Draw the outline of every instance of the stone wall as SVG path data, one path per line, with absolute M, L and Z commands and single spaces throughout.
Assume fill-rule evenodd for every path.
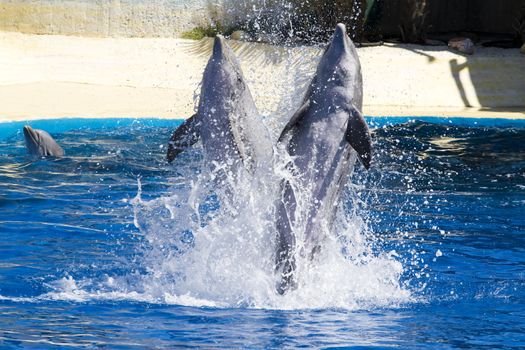
M 109 37 L 113 36 L 136 37 L 172 37 L 200 25 L 205 27 L 217 14 L 220 8 L 205 0 L 0 0 L 0 30 L 39 34 L 56 34 L 98 36 Z

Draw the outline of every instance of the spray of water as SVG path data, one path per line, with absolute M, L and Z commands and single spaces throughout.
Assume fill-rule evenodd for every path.
M 247 31 L 252 41 L 265 42 L 288 46 L 295 46 L 301 43 L 323 43 L 330 37 L 334 26 L 338 23 L 345 24 L 352 39 L 360 40 L 362 33 L 365 16 L 366 4 L 365 0 L 358 0 L 338 1 L 330 3 L 312 0 L 221 0 L 222 15 L 226 23 L 236 28 Z M 214 0 L 210 0 L 211 4 L 217 2 Z
M 394 306 L 413 300 L 410 290 L 402 286 L 401 279 L 405 269 L 394 253 L 374 249 L 374 236 L 361 212 L 355 209 L 360 199 L 351 189 L 345 192 L 344 204 L 338 207 L 334 226 L 330 228 L 320 252 L 313 260 L 297 251 L 298 287 L 280 296 L 275 289 L 280 277 L 275 271 L 276 231 L 275 208 L 280 180 L 287 179 L 293 184 L 293 177 L 285 165 L 289 161 L 282 150 L 274 150 L 281 155 L 252 175 L 242 168 L 225 172 L 225 165 L 207 161 L 198 143 L 190 154 L 176 161 L 173 168 L 183 180 L 174 185 L 169 195 L 150 200 L 142 198 L 139 184 L 137 196 L 131 203 L 134 215 L 134 223 L 141 235 L 134 261 L 140 268 L 124 276 L 106 276 L 105 281 L 75 281 L 70 275 L 49 286 L 54 290 L 45 298 L 73 296 L 74 300 L 97 299 L 128 299 L 196 306 L 270 308 L 284 309 L 331 308 L 357 309 Z M 294 55 L 287 53 L 281 56 L 289 63 L 285 72 L 280 72 L 279 81 L 275 88 L 282 97 L 276 111 L 260 118 L 275 137 L 300 103 L 316 62 L 317 56 L 298 57 L 295 50 Z M 297 204 L 307 203 L 308 188 L 295 187 L 300 199 Z M 295 233 L 301 247 L 302 237 L 300 224 Z M 299 208 L 298 212 L 309 213 Z
M 288 309 L 313 308 L 338 308 L 353 309 L 392 306 L 412 300 L 410 291 L 402 287 L 401 280 L 404 270 L 395 253 L 374 249 L 374 235 L 355 204 L 361 199 L 350 189 L 345 192 L 344 204 L 338 207 L 334 226 L 326 229 L 326 239 L 320 252 L 313 261 L 300 251 L 303 241 L 304 225 L 299 224 L 294 228 L 298 246 L 296 254 L 297 288 L 280 296 L 275 289 L 281 277 L 275 271 L 275 257 L 277 232 L 275 210 L 280 180 L 287 179 L 294 187 L 298 202 L 298 215 L 308 215 L 309 189 L 299 187 L 286 164 L 291 160 L 282 149 L 274 149 L 276 156 L 270 165 L 258 168 L 254 175 L 241 168 L 233 172 L 224 170 L 224 164 L 208 163 L 203 155 L 191 159 L 187 158 L 174 166 L 178 172 L 185 168 L 185 184 L 174 187 L 170 195 L 148 201 L 141 198 L 140 191 L 133 202 L 136 225 L 145 239 L 140 254 L 145 271 L 131 288 L 157 301 L 224 307 L 243 307 Z M 306 62 L 297 56 L 285 55 L 290 70 L 281 76 L 280 80 L 286 91 L 274 115 L 267 115 L 262 121 L 275 137 L 300 102 L 311 77 L 308 71 L 315 67 L 316 57 Z M 202 153 L 198 146 L 193 152 Z M 304 217 L 298 223 L 309 221 Z
M 240 172 L 228 180 L 228 185 L 234 185 L 234 191 L 223 191 L 213 180 L 213 169 L 208 173 L 204 171 L 185 186 L 174 190 L 172 195 L 149 201 L 142 200 L 139 193 L 134 202 L 136 223 L 145 239 L 143 250 L 143 263 L 147 271 L 140 279 L 140 292 L 167 303 L 172 299 L 181 302 L 181 296 L 190 297 L 191 304 L 236 307 L 279 308 L 283 309 L 336 307 L 353 309 L 357 308 L 390 305 L 410 300 L 410 292 L 401 289 L 399 281 L 404 268 L 390 253 L 373 253 L 368 241 L 367 225 L 360 217 L 341 207 L 338 211 L 335 227 L 324 244 L 320 254 L 313 261 L 299 254 L 297 264 L 298 288 L 281 297 L 276 291 L 278 277 L 274 270 L 276 235 L 274 210 L 276 181 L 287 174 L 285 168 L 276 164 L 273 170 L 256 177 Z

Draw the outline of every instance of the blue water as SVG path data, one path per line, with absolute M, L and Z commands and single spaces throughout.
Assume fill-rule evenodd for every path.
M 48 129 L 67 152 L 63 159 L 35 160 L 26 156 L 20 123 L 0 123 L 0 348 L 172 348 L 198 346 L 209 348 L 294 348 L 299 347 L 332 348 L 440 348 L 506 349 L 525 348 L 525 130 L 523 122 L 488 120 L 429 119 L 425 122 L 407 119 L 369 120 L 377 128 L 373 135 L 376 152 L 373 169 L 367 173 L 358 165 L 345 194 L 343 206 L 350 222 L 364 223 L 366 229 L 354 237 L 364 240 L 358 248 L 369 257 L 352 260 L 333 269 L 350 271 L 345 280 L 335 281 L 334 287 L 344 284 L 349 297 L 330 290 L 316 290 L 315 285 L 297 301 L 280 302 L 280 297 L 270 295 L 261 305 L 257 291 L 229 292 L 220 282 L 232 276 L 205 275 L 203 286 L 190 279 L 199 278 L 198 269 L 183 260 L 201 256 L 178 253 L 178 268 L 164 264 L 175 248 L 166 244 L 172 228 L 159 218 L 161 233 L 145 232 L 134 224 L 144 206 L 134 206 L 140 180 L 144 204 L 169 197 L 192 181 L 192 172 L 198 174 L 198 158 L 188 154 L 173 165 L 166 164 L 164 145 L 178 121 L 78 120 L 42 121 L 32 123 L 33 127 Z M 211 254 L 204 269 L 223 264 L 231 255 L 227 251 Z M 186 272 L 183 280 L 169 279 L 172 268 L 177 276 Z M 160 238 L 155 255 L 150 252 Z M 206 210 L 217 211 L 211 204 Z

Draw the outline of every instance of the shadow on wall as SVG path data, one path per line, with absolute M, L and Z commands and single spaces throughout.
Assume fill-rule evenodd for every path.
M 454 80 L 460 100 L 455 105 L 460 104 L 464 107 L 497 112 L 525 112 L 525 57 L 516 49 L 485 48 L 480 46 L 476 46 L 476 52 L 472 55 L 465 55 L 455 52 L 453 58 L 446 58 L 433 53 L 451 50 L 445 46 L 402 45 L 396 44 L 395 47 L 410 51 L 426 58 L 429 64 L 448 65 L 450 74 Z
M 418 103 L 422 103 L 427 107 L 434 107 L 446 113 L 460 112 L 462 109 L 471 110 L 473 116 L 476 110 L 500 113 L 525 113 L 525 57 L 516 49 L 487 48 L 477 45 L 474 55 L 464 55 L 454 51 L 443 45 L 439 46 L 428 46 L 412 44 L 387 44 L 394 48 L 389 55 L 387 52 L 383 65 L 393 64 L 400 71 L 391 75 L 400 79 L 397 83 L 400 87 L 387 96 L 383 96 L 381 100 L 385 99 L 392 105 L 410 105 L 417 107 Z M 416 54 L 408 56 L 396 54 L 396 50 L 405 50 Z M 377 83 L 381 83 L 381 77 L 376 73 L 372 73 L 372 80 Z M 399 93 L 399 89 L 412 92 L 409 97 Z M 391 69 L 383 66 L 379 71 Z M 416 59 L 418 54 L 422 59 Z
M 517 49 L 504 50 L 491 48 L 484 48 L 478 44 L 475 55 L 465 55 L 459 54 L 448 62 L 449 70 L 454 80 L 462 105 L 466 108 L 475 108 L 498 112 L 525 111 L 525 61 Z M 510 0 L 503 2 L 484 0 L 425 0 L 428 4 L 427 10 L 428 20 L 431 24 L 428 28 L 429 36 L 445 40 L 459 36 L 471 36 L 479 42 L 479 37 L 485 37 L 490 40 L 500 36 L 508 38 L 507 41 L 518 40 L 525 34 L 517 32 L 525 26 L 525 0 Z M 429 63 L 436 62 L 436 57 L 431 53 L 436 50 L 443 50 L 443 47 L 436 48 L 427 46 L 408 46 L 404 45 L 400 47 L 427 57 Z M 402 0 L 394 0 L 385 6 L 391 22 L 398 14 L 391 5 Z M 389 31 L 394 30 L 391 24 Z M 513 35 L 516 39 L 510 39 Z
M 483 56 L 467 56 L 462 59 L 451 59 L 449 63 L 451 73 L 458 89 L 459 94 L 465 107 L 473 107 L 485 110 L 507 112 L 516 110 L 525 112 L 525 61 L 518 50 L 506 50 L 504 59 L 502 58 L 501 49 L 483 49 Z

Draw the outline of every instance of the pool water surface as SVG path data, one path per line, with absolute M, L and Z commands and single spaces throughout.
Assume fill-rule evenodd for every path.
M 180 347 L 229 348 L 431 348 L 516 349 L 525 347 L 525 123 L 502 120 L 372 118 L 375 163 L 369 172 L 357 164 L 341 204 L 341 226 L 334 234 L 333 251 L 295 294 L 281 297 L 268 285 L 266 246 L 271 240 L 260 217 L 238 226 L 223 215 L 212 190 L 200 191 L 198 178 L 206 171 L 198 146 L 170 165 L 165 161 L 167 139 L 180 120 L 95 120 L 35 121 L 30 125 L 48 130 L 67 152 L 61 159 L 32 159 L 26 154 L 21 123 L 0 123 L 0 348 L 176 348 Z M 197 210 L 189 204 L 199 202 Z

